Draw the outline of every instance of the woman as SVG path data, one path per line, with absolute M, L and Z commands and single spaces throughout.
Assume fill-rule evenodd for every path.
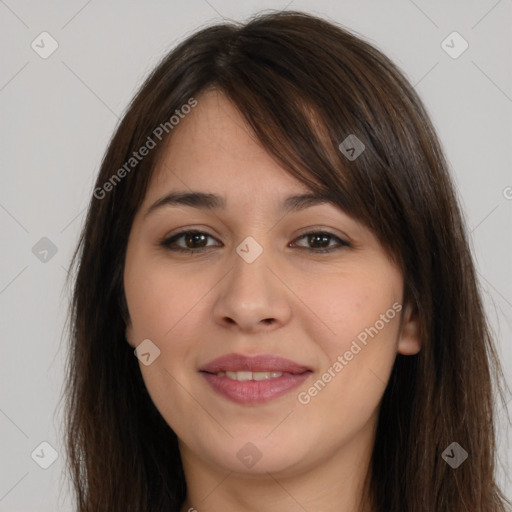
M 485 319 L 463 221 L 440 144 L 420 99 L 398 69 L 378 50 L 340 27 L 303 13 L 283 12 L 256 17 L 245 25 L 221 24 L 199 31 L 170 52 L 149 77 L 129 107 L 105 154 L 75 259 L 77 270 L 72 309 L 72 343 L 68 368 L 67 420 L 69 463 L 80 511 L 334 510 L 339 511 L 503 511 L 508 503 L 494 482 L 493 379 L 501 374 Z

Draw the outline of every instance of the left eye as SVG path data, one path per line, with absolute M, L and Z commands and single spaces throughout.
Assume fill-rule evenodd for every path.
M 330 252 L 339 249 L 344 246 L 350 246 L 350 244 L 346 241 L 329 232 L 311 232 L 300 236 L 297 240 L 306 239 L 307 243 L 311 245 L 317 245 L 317 247 L 310 247 L 314 252 Z M 329 245 L 334 239 L 337 243 L 337 245 L 331 246 Z M 306 249 L 309 247 L 304 247 Z M 304 246 L 297 246 L 302 247 Z
M 174 235 L 162 241 L 160 244 L 169 250 L 180 252 L 187 252 L 191 253 L 204 251 L 209 247 L 215 246 L 215 244 L 207 244 L 208 238 L 215 239 L 207 233 L 199 231 L 185 231 Z M 303 249 L 311 249 L 312 252 L 322 253 L 340 249 L 345 246 L 351 246 L 348 242 L 329 232 L 311 232 L 302 235 L 292 242 L 293 246 Z M 305 239 L 309 247 L 297 244 L 296 241 Z M 177 243 L 182 240 L 186 246 L 184 246 Z M 331 245 L 331 241 L 335 241 L 335 246 Z

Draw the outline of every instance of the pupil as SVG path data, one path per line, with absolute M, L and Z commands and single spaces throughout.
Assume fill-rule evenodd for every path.
M 316 234 L 318 235 L 311 235 L 309 239 L 310 244 L 315 244 L 315 241 L 321 241 L 318 243 L 323 244 L 320 246 L 325 247 L 325 243 L 328 247 L 329 237 L 326 235 L 320 235 Z
M 188 235 L 186 239 L 187 243 L 187 246 L 191 245 L 195 245 L 196 243 L 202 247 L 205 245 L 205 236 L 202 234 L 197 233 L 193 233 Z M 197 242 L 196 238 L 202 238 L 203 243 L 201 244 Z

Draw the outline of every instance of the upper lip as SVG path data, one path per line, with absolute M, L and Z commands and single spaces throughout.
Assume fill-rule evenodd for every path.
M 278 372 L 296 374 L 301 374 L 312 369 L 285 358 L 275 355 L 270 354 L 250 356 L 235 353 L 222 356 L 208 363 L 200 368 L 199 371 L 215 374 L 219 372 L 232 371 L 270 372 Z

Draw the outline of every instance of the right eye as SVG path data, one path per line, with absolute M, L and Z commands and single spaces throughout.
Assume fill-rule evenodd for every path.
M 183 231 L 163 240 L 160 245 L 171 251 L 195 253 L 207 250 L 212 245 L 207 245 L 207 238 L 214 238 L 207 233 L 190 229 L 189 231 Z M 183 244 L 179 246 L 178 241 L 183 241 Z

